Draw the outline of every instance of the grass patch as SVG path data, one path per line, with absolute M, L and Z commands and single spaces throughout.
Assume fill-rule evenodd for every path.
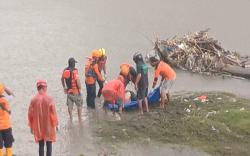
M 97 136 L 101 136 L 105 142 L 143 142 L 149 138 L 154 141 L 165 143 L 170 143 L 187 145 L 199 148 L 215 156 L 237 155 L 246 156 L 250 156 L 250 101 L 245 99 L 239 98 L 232 94 L 215 92 L 206 92 L 202 93 L 190 93 L 183 95 L 176 95 L 172 97 L 172 100 L 166 111 L 162 110 L 157 107 L 151 107 L 149 114 L 145 114 L 142 118 L 138 117 L 136 112 L 127 112 L 123 114 L 121 121 L 115 122 L 103 121 L 99 123 L 99 127 L 96 132 Z M 196 98 L 201 95 L 207 95 L 207 102 L 202 102 Z

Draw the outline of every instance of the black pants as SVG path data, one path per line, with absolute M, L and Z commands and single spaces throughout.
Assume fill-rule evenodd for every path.
M 46 154 L 46 156 L 52 156 L 52 142 L 51 141 L 47 141 L 46 144 L 47 149 Z M 45 141 L 44 140 L 40 140 L 42 141 L 39 141 L 39 156 L 44 156 L 44 145 Z
M 10 128 L 8 129 L 0 130 L 0 147 L 2 150 L 3 146 L 6 148 L 11 148 L 12 146 L 12 142 L 13 144 L 14 140 L 12 133 L 12 129 Z
M 103 83 L 105 82 L 101 81 L 98 80 L 97 83 L 98 81 L 99 89 L 97 97 L 100 97 L 102 93 Z
M 96 92 L 96 84 L 90 84 L 92 85 L 85 83 L 86 84 L 87 94 L 86 100 L 87 104 L 87 106 L 94 109 L 95 108 L 95 104 Z

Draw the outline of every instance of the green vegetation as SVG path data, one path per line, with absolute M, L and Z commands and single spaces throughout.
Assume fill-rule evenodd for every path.
M 150 113 L 146 114 L 142 117 L 138 117 L 136 112 L 127 112 L 122 115 L 122 120 L 117 122 L 105 121 L 100 122 L 96 134 L 102 137 L 102 141 L 109 142 L 143 142 L 152 140 L 157 142 L 187 145 L 198 148 L 215 156 L 225 156 L 234 155 L 246 156 L 250 155 L 250 100 L 243 99 L 227 93 L 208 92 L 206 93 L 189 93 L 173 96 L 171 101 L 166 110 L 159 109 L 158 106 L 151 107 Z M 202 102 L 196 98 L 201 95 L 207 95 L 207 102 Z

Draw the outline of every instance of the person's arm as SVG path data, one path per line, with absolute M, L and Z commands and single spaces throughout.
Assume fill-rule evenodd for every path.
M 31 101 L 28 111 L 28 125 L 30 128 L 31 133 L 33 133 L 32 129 L 33 119 L 33 106 L 32 101 Z
M 96 73 L 97 77 L 98 80 L 103 81 L 104 81 L 104 80 L 98 68 L 98 64 L 95 64 L 93 68 L 94 68 L 94 72 Z
M 136 73 L 137 73 L 135 81 L 135 87 L 136 91 L 138 88 L 138 84 L 141 79 L 141 77 L 142 69 L 140 65 L 136 65 Z
M 106 78 L 106 65 L 107 57 L 105 57 L 105 59 L 103 69 L 105 76 Z
M 67 89 L 65 85 L 65 80 L 63 76 L 63 74 L 61 78 L 61 83 L 64 90 L 65 95 L 67 93 Z
M 120 87 L 118 92 L 118 96 L 122 101 L 122 106 L 124 106 L 125 100 L 125 88 L 123 83 L 120 83 Z
M 155 87 L 157 83 L 158 79 L 159 78 L 155 77 L 153 83 L 152 88 L 156 88 Z
M 56 111 L 55 104 L 54 105 L 53 100 L 50 106 L 50 117 L 52 126 L 56 128 L 56 130 L 58 130 L 58 126 L 57 128 L 58 124 L 58 119 Z
M 80 93 L 81 93 L 81 85 L 79 77 L 76 81 L 77 85 L 77 87 Z
M 64 89 L 65 89 L 65 85 L 63 75 L 61 78 L 61 83 Z
M 10 95 L 14 96 L 13 90 L 12 92 L 9 88 L 7 88 L 5 87 L 4 89 L 6 93 L 10 96 Z
M 141 78 L 141 73 L 137 73 L 135 84 L 135 88 L 137 91 L 138 87 L 138 84 Z
M 155 69 L 155 74 L 153 83 L 152 88 L 155 88 L 156 84 L 157 84 L 158 78 L 160 74 L 160 71 L 157 69 Z

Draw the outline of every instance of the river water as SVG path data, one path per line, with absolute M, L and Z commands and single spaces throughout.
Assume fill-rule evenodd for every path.
M 45 0 L 41 1 L 35 0 L 0 0 L 0 48 L 1 68 L 0 80 L 15 91 L 15 98 L 11 101 L 12 111 L 12 124 L 16 141 L 14 145 L 14 154 L 30 156 L 37 155 L 38 148 L 29 132 L 27 121 L 27 110 L 31 98 L 36 92 L 35 81 L 40 78 L 48 80 L 49 92 L 54 98 L 57 108 L 61 129 L 58 135 L 58 142 L 54 145 L 54 155 L 76 155 L 80 153 L 86 153 L 90 155 L 98 155 L 91 132 L 91 115 L 84 106 L 85 121 L 82 130 L 75 121 L 73 125 L 67 124 L 68 116 L 65 103 L 66 97 L 63 92 L 60 82 L 61 71 L 67 66 L 67 59 L 72 56 L 79 60 L 77 66 L 81 74 L 82 85 L 84 81 L 83 76 L 84 65 L 86 61 L 85 57 L 89 55 L 92 49 L 103 47 L 107 49 L 108 59 L 108 74 L 110 80 L 117 75 L 120 63 L 128 62 L 133 63 L 131 58 L 133 53 L 137 51 L 148 52 L 153 46 L 150 40 L 155 40 L 157 37 L 163 39 L 207 28 L 211 28 L 210 34 L 219 40 L 226 49 L 239 51 L 245 55 L 250 55 L 250 29 L 249 15 L 250 0 L 233 1 L 221 0 L 156 0 L 152 1 L 138 0 L 107 0 L 103 1 L 99 0 Z M 173 91 L 200 91 L 215 90 L 231 92 L 250 99 L 250 82 L 245 80 L 214 78 L 209 79 L 199 76 L 177 71 L 177 79 Z M 138 147 L 138 155 L 148 155 L 142 149 Z M 162 155 L 162 151 L 158 150 L 158 155 Z M 170 149 L 168 154 L 173 156 Z M 180 152 L 175 155 L 184 155 Z M 85 95 L 85 86 L 83 89 Z

